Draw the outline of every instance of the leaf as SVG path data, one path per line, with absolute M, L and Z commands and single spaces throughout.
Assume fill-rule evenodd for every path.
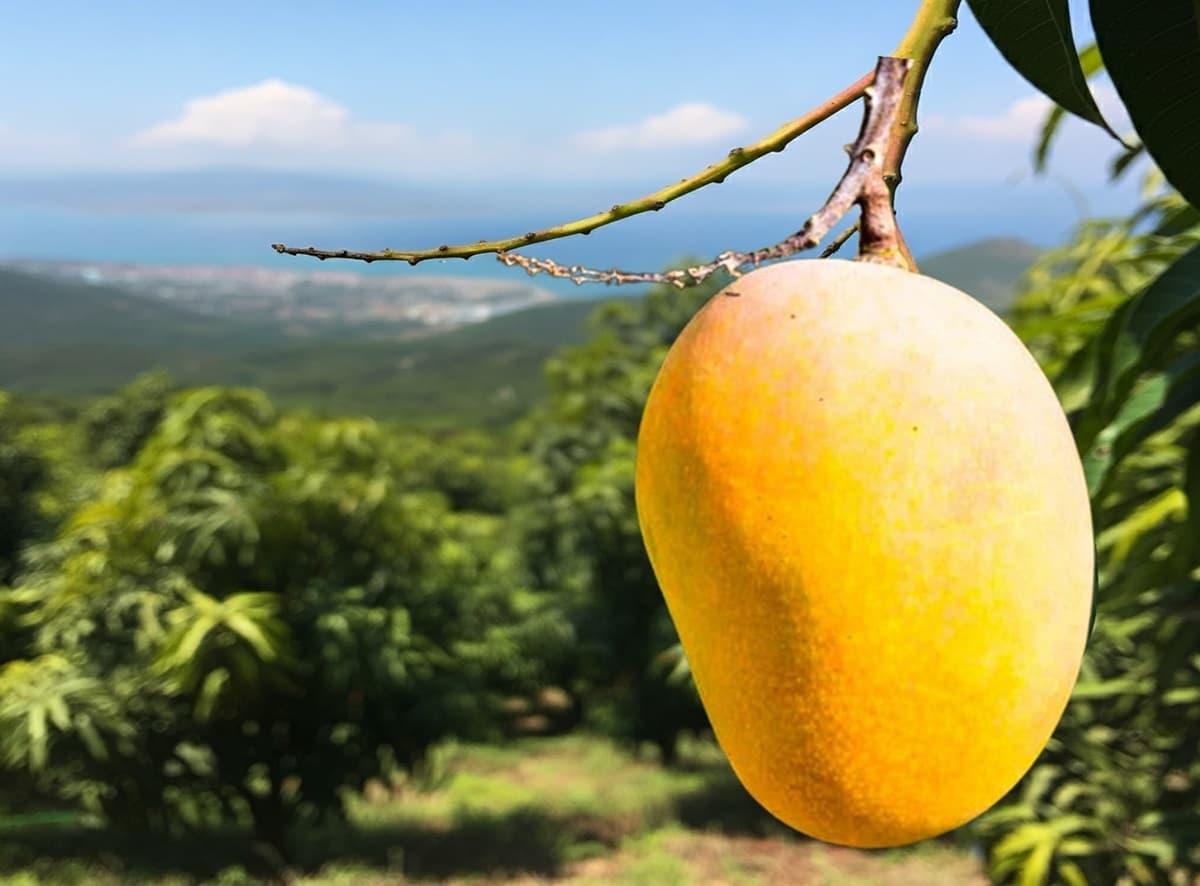
M 1012 831 L 996 844 L 992 851 L 994 858 L 998 860 L 1014 856 L 1020 856 L 1032 850 L 1045 839 L 1046 825 L 1042 822 L 1030 822 Z
M 1126 844 L 1127 848 L 1142 855 L 1148 855 L 1166 863 L 1174 862 L 1175 848 L 1167 839 L 1159 837 L 1132 837 L 1127 839 Z
M 235 633 L 253 649 L 258 658 L 264 661 L 271 661 L 278 657 L 278 651 L 262 627 L 251 618 L 243 614 L 234 613 L 226 616 L 225 623 L 229 630 Z
M 1065 861 L 1058 864 L 1058 872 L 1061 879 L 1066 886 L 1088 886 L 1086 877 L 1081 869 L 1076 863 L 1069 861 Z
M 1074 352 L 1053 380 L 1053 385 L 1064 410 L 1070 414 L 1086 405 L 1094 378 L 1100 339 L 1096 338 L 1090 340 Z
M 229 672 L 223 668 L 218 668 L 207 675 L 204 680 L 195 702 L 194 711 L 197 720 L 204 722 L 211 720 L 221 696 L 229 682 Z
M 30 769 L 35 772 L 44 768 L 48 755 L 48 740 L 45 707 L 35 706 L 30 711 L 28 721 L 29 755 Z
M 164 644 L 164 653 L 169 650 L 169 658 L 164 658 L 164 667 L 173 668 L 185 668 L 195 661 L 201 647 L 208 638 L 216 623 L 210 616 L 202 616 L 190 624 L 182 625 L 177 629 L 178 640 Z
M 1022 802 L 1033 809 L 1061 775 L 1061 770 L 1058 766 L 1042 765 L 1035 768 L 1026 781 L 1022 794 Z
M 1103 62 L 1147 150 L 1168 181 L 1191 203 L 1200 206 L 1200 169 L 1195 160 L 1200 151 L 1200 5 L 1194 0 L 1090 0 L 1091 16 Z
M 1168 706 L 1173 705 L 1187 705 L 1190 707 L 1200 700 L 1200 687 L 1183 687 L 1165 692 L 1162 697 L 1163 704 Z
M 1163 373 L 1148 377 L 1125 403 L 1116 417 L 1097 437 L 1093 447 L 1082 459 L 1092 499 L 1104 496 L 1106 484 L 1121 461 L 1150 436 L 1169 427 L 1174 420 L 1200 403 L 1200 354 L 1191 354 L 1179 359 Z
M 1187 502 L 1186 506 L 1185 523 L 1179 537 L 1180 541 L 1175 553 L 1177 567 L 1181 573 L 1186 574 L 1193 570 L 1200 559 L 1200 431 L 1191 434 L 1189 451 L 1185 467 L 1184 490 Z
M 90 717 L 84 715 L 77 718 L 75 724 L 76 730 L 89 753 L 98 760 L 107 760 L 107 750 L 101 737 Z
M 1095 841 L 1084 838 L 1076 837 L 1068 837 L 1060 842 L 1057 847 L 1056 854 L 1062 856 L 1086 856 L 1092 854 L 1096 851 L 1097 845 Z
M 1060 127 L 1066 113 L 1062 105 L 1056 103 L 1045 119 L 1034 154 L 1034 168 L 1038 173 L 1045 170 L 1051 145 Z M 1089 78 L 1101 70 L 1103 66 L 1098 47 L 1093 43 L 1084 48 L 1079 54 L 1079 63 L 1085 78 Z
M 1100 589 L 1099 564 L 1099 558 L 1098 553 L 1094 548 L 1093 557 L 1093 567 L 1094 575 L 1090 609 L 1089 621 L 1087 635 L 1090 638 L 1094 632 L 1097 613 L 1097 607 Z
M 1109 558 L 1110 569 L 1122 566 L 1140 539 L 1166 521 L 1187 513 L 1187 497 L 1179 488 L 1169 487 L 1164 491 L 1138 506 L 1133 513 L 1119 523 L 1101 532 L 1096 541 L 1098 550 L 1112 549 Z
M 1200 208 L 1189 204 L 1185 204 L 1165 213 L 1153 231 L 1155 235 L 1163 237 L 1171 237 L 1185 232 L 1189 229 L 1200 225 Z
M 1104 119 L 1087 85 L 1083 68 L 1072 37 L 1068 0 L 968 0 L 968 4 L 982 28 L 1002 55 L 1017 72 L 1062 108 L 1104 129 L 1117 138 Z
M 1052 804 L 1060 809 L 1068 809 L 1079 798 L 1087 793 L 1088 787 L 1086 784 L 1078 781 L 1072 781 L 1065 784 L 1056 791 L 1052 799 Z
M 1088 452 L 1103 429 L 1114 419 L 1140 375 L 1155 366 L 1179 333 L 1200 321 L 1200 244 L 1181 256 L 1140 293 L 1112 314 L 1097 338 L 1091 401 L 1076 417 L 1074 424 L 1076 440 L 1081 452 Z
M 59 695 L 48 698 L 44 704 L 50 721 L 57 730 L 64 732 L 71 728 L 71 719 L 68 707 L 63 697 Z
M 1043 123 L 1042 129 L 1035 149 L 1033 164 L 1035 172 L 1045 172 L 1048 160 L 1050 147 L 1065 116 L 1066 112 L 1060 105 L 1054 104 Z
M 1018 881 L 1021 886 L 1041 886 L 1047 882 L 1050 870 L 1050 866 L 1055 846 L 1053 835 L 1047 835 L 1033 850 L 1026 859 L 1025 863 L 1022 867 Z
M 1089 683 L 1083 682 L 1076 684 L 1071 696 L 1072 700 L 1098 699 L 1126 695 L 1142 695 L 1150 692 L 1153 688 L 1148 681 L 1124 677 L 1100 683 Z
M 1145 153 L 1145 148 L 1144 144 L 1139 143 L 1132 146 L 1127 147 L 1112 160 L 1110 167 L 1110 179 L 1116 181 L 1124 174 L 1133 162 Z

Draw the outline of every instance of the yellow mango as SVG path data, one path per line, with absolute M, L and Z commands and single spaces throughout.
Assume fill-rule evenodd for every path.
M 742 783 L 769 812 L 807 836 L 856 847 L 901 846 L 964 824 L 1000 799 L 1032 765 L 1061 717 L 1079 670 L 1089 624 L 1094 551 L 1089 501 L 1081 465 L 1061 405 L 1033 357 L 1000 319 L 966 294 L 933 279 L 886 266 L 839 260 L 804 260 L 760 268 L 735 281 L 701 308 L 670 349 L 649 397 L 639 432 L 635 500 L 645 544 L 715 734 Z

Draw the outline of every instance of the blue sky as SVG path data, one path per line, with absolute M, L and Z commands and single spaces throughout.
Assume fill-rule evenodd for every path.
M 2 2 L 0 81 L 10 85 L 0 115 L 0 176 L 73 171 L 162 169 L 230 165 L 345 172 L 428 182 L 556 182 L 649 181 L 688 173 L 809 108 L 871 67 L 874 57 L 895 47 L 917 0 L 788 3 L 760 0 L 742 5 L 690 2 L 357 3 Z M 922 105 L 924 128 L 911 152 L 906 175 L 933 184 L 1004 184 L 1027 174 L 1030 142 L 1045 106 L 989 45 L 964 7 L 963 23 L 937 55 Z M 742 176 L 752 183 L 832 183 L 845 160 L 838 147 L 853 136 L 859 113 L 853 109 Z M 1087 189 L 1101 184 L 1111 142 L 1085 124 L 1072 121 L 1055 160 L 1056 173 Z M 1087 39 L 1083 4 L 1075 3 L 1077 33 Z M 1101 86 L 1101 99 L 1112 107 L 1111 91 Z

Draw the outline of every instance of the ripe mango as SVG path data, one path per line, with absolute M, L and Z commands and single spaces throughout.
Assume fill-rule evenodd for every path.
M 987 308 L 953 287 L 898 268 L 852 261 L 806 259 L 760 268 L 736 280 L 699 310 L 672 346 L 650 393 L 639 433 L 636 468 L 637 510 L 645 545 L 718 740 L 741 782 L 765 808 L 791 827 L 824 841 L 859 847 L 899 846 L 945 832 L 973 818 L 1001 798 L 1033 764 L 1061 716 L 1082 663 L 1093 589 L 1094 547 L 1086 482 L 1065 416 L 1046 377 L 1017 337 Z

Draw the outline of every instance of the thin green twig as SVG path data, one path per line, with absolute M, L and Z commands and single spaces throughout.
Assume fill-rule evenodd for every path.
M 639 199 L 615 205 L 608 210 L 541 230 L 503 239 L 466 244 L 444 245 L 430 249 L 413 251 L 389 249 L 373 252 L 342 249 L 334 250 L 273 244 L 272 249 L 283 254 L 311 256 L 320 259 L 344 259 L 364 261 L 405 261 L 412 265 L 431 259 L 464 258 L 489 253 L 503 253 L 513 249 L 579 234 L 587 234 L 598 228 L 641 213 L 660 210 L 669 203 L 708 185 L 723 182 L 727 176 L 769 153 L 781 151 L 793 140 L 859 99 L 874 80 L 872 71 L 806 114 L 785 124 L 766 137 L 752 144 L 732 149 L 726 158 L 694 175 L 662 188 Z

